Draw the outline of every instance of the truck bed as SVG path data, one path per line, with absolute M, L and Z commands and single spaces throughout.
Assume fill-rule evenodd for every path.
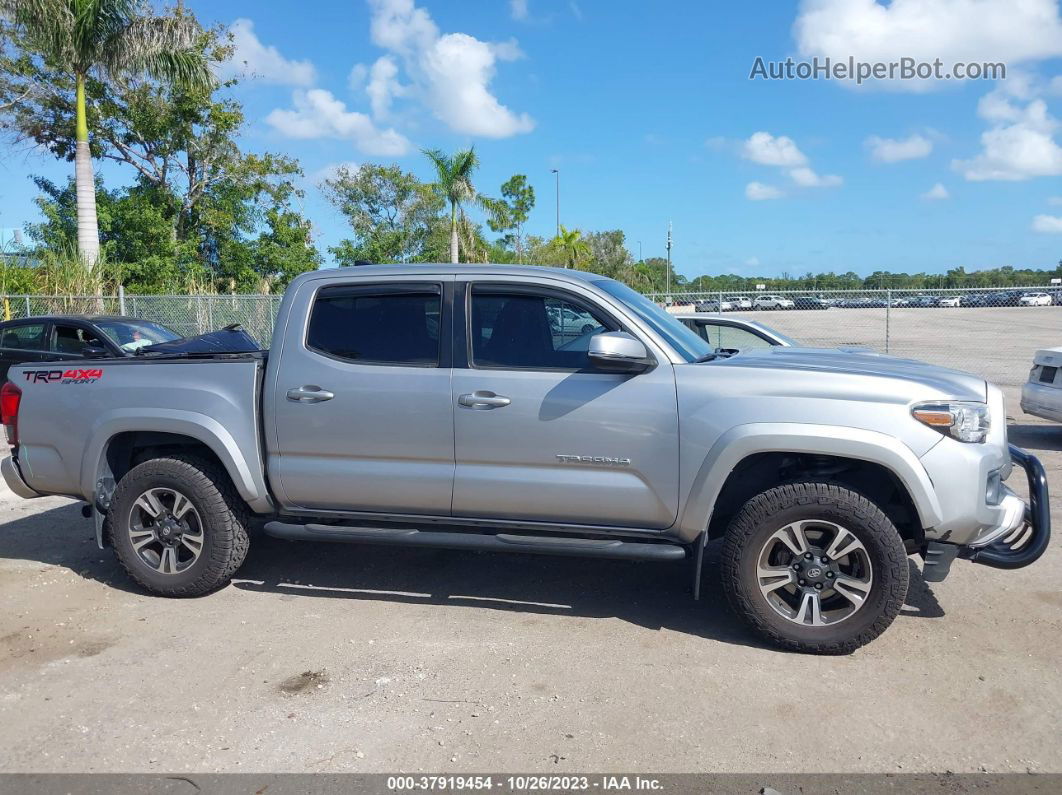
M 267 352 L 244 353 L 175 353 L 111 359 L 94 359 L 12 366 L 9 379 L 22 390 L 19 426 L 18 465 L 27 484 L 40 493 L 65 495 L 91 500 L 105 451 L 103 441 L 122 433 L 158 434 L 159 444 L 165 443 L 167 434 L 190 436 L 209 445 L 223 462 L 227 458 L 236 464 L 236 487 L 246 495 L 266 495 L 261 438 L 259 427 L 261 386 Z

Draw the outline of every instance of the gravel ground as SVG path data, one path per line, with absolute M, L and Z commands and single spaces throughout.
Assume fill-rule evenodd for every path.
M 690 600 L 690 566 L 289 543 L 258 537 L 234 584 L 206 598 L 176 601 L 145 596 L 127 581 L 109 551 L 100 553 L 76 503 L 58 497 L 27 501 L 0 496 L 0 771 L 79 772 L 362 771 L 543 771 L 771 772 L 1062 771 L 1062 682 L 1057 644 L 1062 632 L 1062 544 L 1057 543 L 1035 567 L 1008 573 L 957 561 L 947 582 L 927 586 L 912 561 L 912 586 L 904 612 L 880 639 L 850 656 L 824 659 L 764 649 L 729 612 L 713 572 L 719 549 L 710 552 L 702 603 Z M 1010 385 L 1011 439 L 1041 454 L 1056 490 L 1051 509 L 1056 527 L 1062 527 L 1062 429 L 1019 413 L 1014 385 Z M 1013 356 L 1027 369 L 1033 342 L 1024 338 Z

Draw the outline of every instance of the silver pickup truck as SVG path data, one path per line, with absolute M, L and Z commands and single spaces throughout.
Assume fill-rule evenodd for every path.
M 270 352 L 146 351 L 135 358 L 14 366 L 2 391 L 3 419 L 12 449 L 1 472 L 19 496 L 68 495 L 85 500 L 101 545 L 110 544 L 132 579 L 153 593 L 170 596 L 202 595 L 227 583 L 247 555 L 251 527 L 284 539 L 435 547 L 657 561 L 688 559 L 696 597 L 707 543 L 722 539 L 721 576 L 733 606 L 762 637 L 784 648 L 821 653 L 850 652 L 883 632 L 901 609 L 908 586 L 908 555 L 923 555 L 926 580 L 941 581 L 956 557 L 1003 569 L 1029 565 L 1045 551 L 1050 534 L 1046 478 L 1038 460 L 1007 443 L 1005 402 L 1000 389 L 972 375 L 871 353 L 774 347 L 727 356 L 640 294 L 613 280 L 586 273 L 546 268 L 432 265 L 359 267 L 303 274 L 290 285 L 281 306 Z M 1016 463 L 1029 477 L 1029 504 L 1004 485 Z

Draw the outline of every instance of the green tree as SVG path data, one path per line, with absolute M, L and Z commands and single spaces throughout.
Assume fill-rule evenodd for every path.
M 202 31 L 194 20 L 179 13 L 166 17 L 153 16 L 145 0 L 0 0 L 0 12 L 13 21 L 19 48 L 31 59 L 23 63 L 24 68 L 31 68 L 34 56 L 73 85 L 75 106 L 74 147 L 75 177 L 77 188 L 78 250 L 90 270 L 99 256 L 99 240 L 85 84 L 91 76 L 103 83 L 119 83 L 130 77 L 145 74 L 157 79 L 192 86 L 208 86 L 214 81 L 209 67 L 195 43 Z
M 579 269 L 581 265 L 585 264 L 590 255 L 590 249 L 587 243 L 582 237 L 582 233 L 579 229 L 568 230 L 565 226 L 561 225 L 559 234 L 552 241 L 553 246 L 560 256 L 566 268 Z
M 320 187 L 327 200 L 344 214 L 354 233 L 354 240 L 342 240 L 339 245 L 329 249 L 341 265 L 350 265 L 359 260 L 382 263 L 423 261 L 425 249 L 435 220 L 443 208 L 443 200 L 430 187 L 396 165 L 365 164 L 356 169 L 341 167 L 334 176 L 325 180 Z
M 460 220 L 464 218 L 463 207 L 466 203 L 475 202 L 491 213 L 495 213 L 497 206 L 494 200 L 478 195 L 472 182 L 472 178 L 479 165 L 479 160 L 473 148 L 448 155 L 439 150 L 422 150 L 429 159 L 436 170 L 436 180 L 432 185 L 433 189 L 449 204 L 450 212 L 449 226 L 450 230 L 450 241 L 449 246 L 450 262 L 455 264 L 459 262 Z
M 492 206 L 493 212 L 487 222 L 490 230 L 504 235 L 501 243 L 514 249 L 517 255 L 517 261 L 523 263 L 523 228 L 535 203 L 535 195 L 533 187 L 528 184 L 526 176 L 518 173 L 501 185 L 501 199 L 495 200 Z

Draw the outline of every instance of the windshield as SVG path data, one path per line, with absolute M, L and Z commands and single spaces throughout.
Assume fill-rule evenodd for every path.
M 120 347 L 123 351 L 132 352 L 140 348 L 159 343 L 181 339 L 181 335 L 159 324 L 148 321 L 132 320 L 104 320 L 96 321 L 95 325 L 112 341 Z
M 657 333 L 682 357 L 689 363 L 715 352 L 712 346 L 705 340 L 659 306 L 628 286 L 614 280 L 606 279 L 592 282 L 611 296 L 619 300 Z

